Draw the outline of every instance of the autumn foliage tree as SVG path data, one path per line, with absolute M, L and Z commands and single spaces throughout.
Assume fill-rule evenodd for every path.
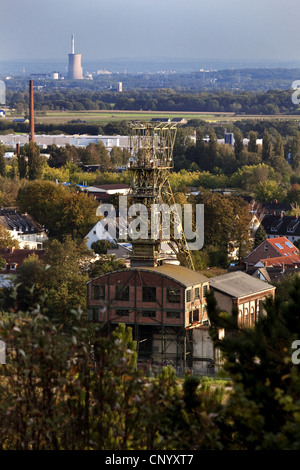
M 37 180 L 29 183 L 19 190 L 17 201 L 19 208 L 22 212 L 27 212 L 39 223 L 44 226 L 50 237 L 54 237 L 62 241 L 66 235 L 70 235 L 74 238 L 83 238 L 98 220 L 96 214 L 97 202 L 85 193 L 70 190 L 64 186 L 48 181 Z

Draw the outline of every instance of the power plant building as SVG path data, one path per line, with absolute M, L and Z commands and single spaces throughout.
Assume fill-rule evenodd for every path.
M 72 53 L 68 54 L 69 59 L 69 63 L 68 72 L 67 78 L 73 80 L 83 79 L 83 72 L 81 64 L 81 54 L 75 54 L 75 49 L 74 34 L 72 34 L 71 48 L 71 52 Z

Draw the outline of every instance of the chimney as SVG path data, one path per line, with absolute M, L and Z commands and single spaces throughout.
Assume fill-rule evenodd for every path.
M 33 82 L 31 79 L 29 82 L 29 119 L 30 123 L 29 138 L 29 142 L 35 142 L 34 125 L 34 107 L 33 88 Z

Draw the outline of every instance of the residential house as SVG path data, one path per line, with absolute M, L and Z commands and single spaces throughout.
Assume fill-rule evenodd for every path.
M 21 249 L 42 250 L 45 242 L 49 239 L 45 231 L 39 224 L 35 222 L 31 216 L 26 213 L 24 214 L 19 213 L 16 209 L 12 208 L 0 208 L 0 223 L 5 229 L 9 231 L 10 235 L 17 240 Z
M 19 269 L 22 265 L 24 261 L 28 257 L 33 254 L 37 255 L 41 260 L 44 256 L 44 250 L 20 249 L 15 249 L 13 246 L 12 248 L 0 249 L 0 257 L 5 260 L 5 264 L 4 268 L 0 272 L 0 287 L 12 287 L 15 281 Z
M 246 272 L 255 267 L 261 267 L 271 265 L 275 263 L 280 264 L 285 264 L 284 261 L 291 266 L 292 265 L 298 265 L 299 261 L 300 253 L 298 248 L 285 236 L 280 237 L 268 238 L 252 251 L 244 260 L 244 265 Z
M 282 213 L 279 215 L 267 215 L 263 218 L 261 223 L 263 227 L 266 232 L 268 238 L 274 238 L 278 237 L 283 236 L 293 243 L 300 239 L 300 217 L 294 216 L 287 216 Z

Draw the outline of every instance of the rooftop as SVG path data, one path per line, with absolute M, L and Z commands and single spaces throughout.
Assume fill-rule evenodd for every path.
M 183 266 L 170 264 L 166 264 L 156 267 L 149 267 L 129 268 L 132 269 L 139 269 L 145 271 L 150 271 L 155 272 L 167 276 L 188 287 L 206 282 L 209 282 L 209 279 L 203 275 L 195 271 Z
M 41 233 L 42 229 L 27 213 L 23 214 L 17 213 L 16 209 L 10 208 L 0 208 L 0 224 L 6 228 L 6 229 L 11 231 L 15 230 L 24 233 Z
M 261 252 L 260 249 L 261 246 L 268 245 L 273 248 L 273 253 L 272 257 L 277 257 L 276 253 L 278 252 L 278 257 L 287 256 L 291 256 L 300 255 L 299 249 L 285 236 L 280 236 L 282 237 L 268 238 L 255 248 L 250 254 L 245 257 L 244 261 L 246 262 L 249 260 L 253 261 L 253 256 L 255 259 L 255 254 Z M 266 258 L 265 254 L 264 256 L 260 255 L 261 258 Z M 258 261 L 259 257 L 257 260 Z
M 43 250 L 18 249 L 16 249 L 12 248 L 14 249 L 0 249 L 0 256 L 5 259 L 6 264 L 6 268 L 2 271 L 2 273 L 6 273 L 11 272 L 9 268 L 8 269 L 8 265 L 15 264 L 16 266 L 16 270 L 22 265 L 25 259 L 29 256 L 34 254 L 38 256 L 39 258 L 43 258 L 45 255 L 45 251 Z
M 266 267 L 269 266 L 280 266 L 284 265 L 285 266 L 289 266 L 300 267 L 300 255 L 298 254 L 299 255 L 281 256 L 272 258 L 268 258 L 262 259 L 255 265 L 258 266 L 260 262 L 262 264 Z
M 261 292 L 268 291 L 271 289 L 276 289 L 271 285 L 258 279 L 256 279 L 249 275 L 241 271 L 232 272 L 212 278 L 211 277 L 209 281 L 212 288 L 218 290 L 227 294 L 235 298 L 243 297 Z
M 126 271 L 142 271 L 153 272 L 161 275 L 166 276 L 180 283 L 186 287 L 190 287 L 194 285 L 198 285 L 207 282 L 208 284 L 209 279 L 201 274 L 188 268 L 182 266 L 169 264 L 166 264 L 161 266 L 155 267 L 131 267 L 126 269 Z M 98 277 L 104 276 L 108 274 L 112 274 L 114 272 L 110 272 Z M 124 271 L 123 269 L 119 271 Z
M 95 185 L 94 187 L 105 190 L 125 189 L 127 189 L 131 187 L 127 184 L 117 183 L 115 184 L 111 184 Z

